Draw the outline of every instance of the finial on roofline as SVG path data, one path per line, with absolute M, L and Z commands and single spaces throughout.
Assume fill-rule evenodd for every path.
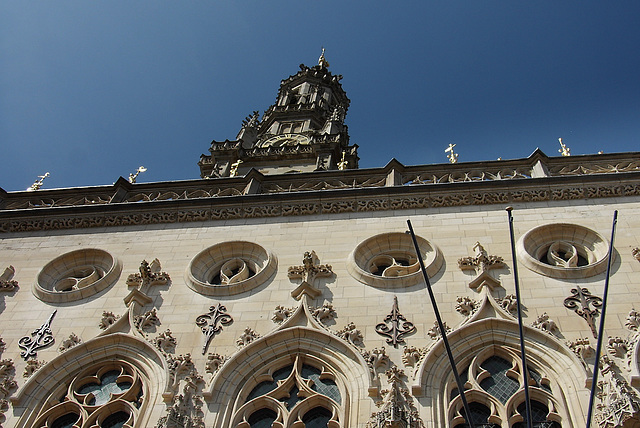
M 320 56 L 318 61 L 318 65 L 324 68 L 328 68 L 329 66 L 329 62 L 325 59 L 324 52 L 325 54 L 325 49 L 326 48 L 322 47 L 322 52 Z

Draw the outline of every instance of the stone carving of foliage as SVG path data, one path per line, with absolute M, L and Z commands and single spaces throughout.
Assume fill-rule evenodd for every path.
M 26 362 L 25 368 L 23 374 L 23 378 L 27 378 L 31 377 L 34 373 L 42 367 L 44 366 L 45 362 L 31 359 Z
M 13 292 L 18 286 L 18 282 L 12 279 L 15 273 L 15 268 L 12 266 L 6 267 L 0 278 L 0 291 Z
M 173 337 L 170 329 L 168 329 L 164 332 L 159 334 L 153 341 L 154 346 L 162 352 L 166 354 L 168 353 L 172 353 L 177 345 L 177 340 Z
M 427 333 L 432 340 L 437 340 L 441 338 L 442 334 L 438 325 L 437 321 L 434 321 L 434 326 L 430 329 L 429 329 Z M 442 322 L 445 329 L 445 333 L 448 334 L 451 330 L 451 328 L 447 326 L 446 322 Z
M 160 320 L 157 316 L 157 312 L 156 307 L 142 314 L 134 317 L 134 325 L 138 330 L 142 332 L 146 329 L 156 326 L 160 324 Z
M 361 350 L 361 353 L 368 365 L 370 370 L 374 375 L 377 371 L 379 369 L 385 370 L 389 365 L 390 361 L 389 356 L 388 356 L 384 347 L 379 348 L 375 348 L 370 351 Z
M 156 428 L 205 428 L 203 408 L 204 402 L 202 395 L 198 394 L 201 390 L 200 386 L 203 382 L 201 377 L 197 375 L 186 377 L 183 382 L 182 393 L 175 396 L 172 405 L 168 407 L 166 415 L 160 418 Z
M 100 329 L 105 330 L 115 323 L 120 317 L 119 315 L 116 315 L 112 312 L 103 311 L 101 320 L 99 324 Z
M 568 346 L 580 359 L 585 366 L 586 367 L 588 359 L 594 355 L 595 351 L 590 345 L 590 340 L 587 338 L 579 338 L 573 341 L 567 343 Z
M 457 298 L 456 309 L 460 314 L 464 316 L 468 316 L 474 313 L 478 308 L 478 302 L 466 296 Z
M 226 357 L 216 353 L 208 354 L 207 360 L 205 364 L 205 371 L 213 377 L 215 374 L 222 366 L 227 360 Z
M 176 356 L 167 355 L 167 359 L 169 370 L 171 389 L 176 392 L 180 381 L 180 380 L 187 377 L 193 378 L 197 376 L 197 371 L 189 353 Z
M 362 332 L 356 328 L 355 323 L 351 322 L 342 329 L 336 332 L 338 336 L 347 341 L 354 346 L 358 347 L 362 347 L 364 346 L 363 342 L 364 338 Z
M 243 347 L 247 345 L 255 340 L 261 336 L 249 327 L 247 327 L 237 340 L 236 343 L 238 347 Z
M 64 352 L 69 349 L 81 343 L 82 341 L 75 333 L 71 333 L 68 339 L 65 339 L 62 343 L 62 344 L 59 348 L 59 352 Z
M 114 420 L 120 422 L 120 426 L 131 427 L 139 425 L 135 423 L 141 406 L 146 398 L 143 392 L 143 379 L 135 368 L 124 362 L 114 360 L 106 364 L 104 362 L 86 369 L 70 379 L 68 383 L 60 384 L 40 410 L 33 426 L 42 427 L 51 427 L 62 426 L 62 422 L 69 425 L 73 420 L 73 426 L 80 427 L 111 426 Z
M 632 309 L 627 316 L 625 325 L 629 330 L 634 331 L 638 331 L 638 330 L 640 326 L 640 312 L 639 312 L 634 309 Z
M 423 348 L 418 348 L 414 346 L 405 346 L 403 350 L 402 360 L 404 365 L 408 367 L 418 368 L 419 363 L 426 353 Z
M 293 314 L 294 310 L 293 308 L 286 308 L 280 305 L 278 305 L 275 309 L 272 317 L 272 321 L 275 323 L 280 324 L 290 317 Z
M 558 330 L 557 324 L 553 320 L 549 318 L 548 314 L 545 312 L 538 317 L 532 324 L 532 327 L 536 328 L 547 333 L 552 334 Z
M 0 356 L 1 356 L 3 352 L 4 352 L 6 348 L 6 344 L 0 336 Z
M 333 307 L 332 303 L 325 302 L 322 306 L 318 307 L 312 309 L 312 315 L 320 322 L 324 324 L 334 319 L 336 315 L 336 312 Z
M 0 360 L 0 427 L 6 418 L 4 415 L 9 409 L 8 399 L 17 387 L 17 383 L 14 379 L 15 375 L 15 369 L 13 361 L 9 359 Z
M 413 403 L 413 398 L 406 387 L 403 387 L 402 377 L 404 377 L 404 372 L 395 365 L 385 372 L 388 379 L 388 389 L 382 390 L 383 399 L 375 404 L 381 409 L 379 411 L 372 413 L 370 420 L 366 423 L 366 428 L 393 427 L 418 428 L 424 428 L 424 424 L 420 417 L 417 409 Z
M 596 407 L 597 410 L 594 419 L 600 428 L 617 427 L 624 427 L 626 421 L 634 417 L 640 409 L 640 400 L 636 392 L 620 374 L 614 362 L 605 354 L 601 360 L 603 380 L 598 382 L 599 391 L 598 396 L 600 402 Z
M 607 347 L 610 354 L 618 358 L 624 358 L 628 350 L 627 341 L 619 337 L 610 337 L 608 341 Z
M 496 299 L 497 303 L 507 312 L 513 315 L 513 314 L 517 313 L 517 299 L 515 295 L 513 293 L 502 298 Z
M 128 287 L 141 287 L 144 285 L 162 285 L 167 284 L 170 279 L 169 274 L 161 271 L 161 266 L 160 261 L 156 258 L 150 264 L 145 260 L 142 261 L 139 269 L 139 273 L 131 274 L 128 277 L 126 282 Z

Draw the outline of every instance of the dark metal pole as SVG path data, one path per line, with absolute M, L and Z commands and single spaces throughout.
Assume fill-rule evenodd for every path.
M 602 345 L 606 311 L 609 282 L 614 242 L 618 211 L 616 209 L 614 212 L 611 236 L 606 273 L 601 312 L 597 342 L 595 362 L 590 395 L 587 418 L 586 428 L 590 428 L 593 408 L 597 386 L 597 382 L 599 367 L 599 362 Z
M 512 207 L 507 207 L 506 210 L 508 214 L 509 226 L 511 245 L 515 286 L 517 306 L 517 315 L 518 319 L 520 343 L 523 377 L 523 384 L 525 396 L 525 400 L 527 421 L 527 426 L 530 428 L 533 426 L 531 407 L 529 392 L 528 381 L 529 377 L 525 349 L 524 336 L 521 306 L 521 300 L 518 276 L 516 252 L 513 227 Z
M 470 428 L 475 428 L 473 424 L 470 409 L 465 395 L 464 386 L 457 370 L 452 352 L 446 335 L 446 331 L 443 324 L 437 305 L 420 251 L 410 220 L 407 220 L 410 235 L 411 235 L 421 269 L 435 314 L 449 360 L 457 385 L 459 394 L 462 400 L 465 413 L 465 418 L 467 423 Z

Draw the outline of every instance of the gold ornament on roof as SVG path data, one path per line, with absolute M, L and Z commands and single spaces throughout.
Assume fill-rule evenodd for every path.
M 322 47 L 322 52 L 320 56 L 318 61 L 318 65 L 324 68 L 328 68 L 329 66 L 329 62 L 325 59 L 324 52 L 325 54 L 325 49 L 326 48 Z
M 569 148 L 563 143 L 562 138 L 558 138 L 559 143 L 561 147 L 558 151 L 563 156 L 570 156 L 570 148 Z
M 345 151 L 342 151 L 342 157 L 340 162 L 338 162 L 338 169 L 340 170 L 344 170 L 346 169 L 348 165 L 348 161 L 345 159 L 346 153 Z
M 136 180 L 139 174 L 148 170 L 143 166 L 139 166 L 135 173 L 130 173 L 128 179 L 131 184 L 137 183 L 136 182 Z
M 42 187 L 44 180 L 45 179 L 50 176 L 50 172 L 46 172 L 44 175 L 38 176 L 38 180 L 35 181 L 30 187 L 25 190 L 27 191 L 34 191 L 38 190 Z
M 455 164 L 453 163 L 457 163 L 458 158 L 458 154 L 454 152 L 454 148 L 457 144 L 451 144 L 451 142 L 446 150 L 445 148 L 445 153 L 450 152 L 448 153 L 447 157 L 450 163 Z

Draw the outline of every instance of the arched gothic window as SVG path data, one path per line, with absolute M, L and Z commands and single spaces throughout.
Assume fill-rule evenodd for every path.
M 144 387 L 140 375 L 135 368 L 126 363 L 116 361 L 94 366 L 83 371 L 67 383 L 59 386 L 49 397 L 34 426 L 40 428 L 128 428 L 133 427 L 140 407 L 144 398 Z
M 245 390 L 240 397 L 244 403 L 236 413 L 233 426 L 239 428 L 339 428 L 343 426 L 340 422 L 340 416 L 343 412 L 343 394 L 334 374 L 316 361 L 299 355 L 294 360 L 265 368 Z
M 482 352 L 475 356 L 469 365 L 459 372 L 465 387 L 465 395 L 469 404 L 472 421 L 477 428 L 520 428 L 526 426 L 526 415 L 522 377 L 521 360 L 518 354 L 510 349 L 494 348 L 491 353 Z M 533 424 L 533 428 L 561 428 L 559 415 L 556 410 L 557 403 L 553 396 L 550 381 L 540 368 L 528 367 L 529 378 L 528 383 L 531 400 Z M 448 385 L 448 417 L 452 428 L 467 427 L 464 416 L 465 414 L 455 381 L 452 379 Z

